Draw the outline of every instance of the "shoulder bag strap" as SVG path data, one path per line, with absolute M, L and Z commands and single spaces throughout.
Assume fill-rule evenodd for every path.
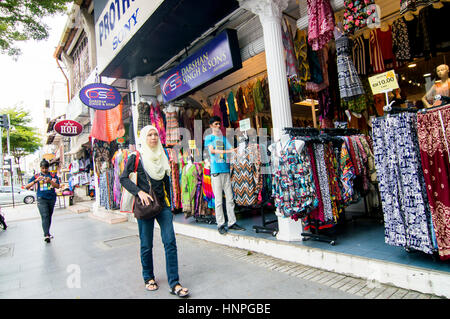
M 137 172 L 137 169 L 140 157 L 140 153 L 137 151 L 136 150 L 136 154 L 135 165 L 134 172 Z

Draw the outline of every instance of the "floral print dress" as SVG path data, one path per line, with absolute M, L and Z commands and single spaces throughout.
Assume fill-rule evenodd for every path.
M 303 145 L 302 149 L 299 154 L 296 147 L 295 140 L 292 138 L 282 147 L 281 142 L 271 145 L 272 158 L 273 168 L 273 186 L 272 193 L 275 200 L 275 205 L 280 211 L 283 216 L 288 217 L 302 218 L 312 209 L 318 207 L 319 202 L 316 194 L 313 174 L 309 157 L 304 142 L 300 141 Z M 282 151 L 276 153 L 277 149 Z
M 372 0 L 345 0 L 344 3 L 345 8 L 344 15 L 344 19 L 343 26 L 345 33 L 352 34 L 368 25 L 367 22 L 369 18 L 371 23 L 376 23 L 376 10 L 374 5 L 376 1 Z
M 334 13 L 329 0 L 307 0 L 309 21 L 308 36 L 308 41 L 314 51 L 321 50 L 333 37 L 333 31 L 335 27 L 335 22 Z

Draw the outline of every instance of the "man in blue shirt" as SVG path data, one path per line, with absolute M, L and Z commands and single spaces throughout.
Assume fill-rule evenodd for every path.
M 213 116 L 209 121 L 213 134 L 206 136 L 205 141 L 205 148 L 208 149 L 211 161 L 211 184 L 215 199 L 215 213 L 219 234 L 224 234 L 228 231 L 225 227 L 225 220 L 223 210 L 222 197 L 222 193 L 224 190 L 226 197 L 226 208 L 228 220 L 228 228 L 238 230 L 245 230 L 245 229 L 236 224 L 236 216 L 235 218 L 233 195 L 230 176 L 230 167 L 225 155 L 235 151 L 220 130 L 221 120 L 219 116 Z
M 44 159 L 40 162 L 41 172 L 42 173 L 34 175 L 29 181 L 29 185 L 28 183 L 25 187 L 29 189 L 36 186 L 37 194 L 37 204 L 39 212 L 41 216 L 43 232 L 44 232 L 44 240 L 49 244 L 52 237 L 49 232 L 53 213 L 56 200 L 56 194 L 55 189 L 60 187 L 59 183 L 59 179 L 57 175 L 49 172 L 49 162 Z

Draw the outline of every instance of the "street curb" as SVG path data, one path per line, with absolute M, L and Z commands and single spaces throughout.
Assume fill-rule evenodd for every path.
M 176 233 L 190 237 L 200 239 L 218 244 L 263 254 L 279 259 L 285 262 L 299 264 L 319 270 L 341 274 L 346 277 L 358 278 L 376 286 L 382 285 L 420 292 L 422 294 L 429 294 L 446 298 L 450 298 L 450 274 L 439 271 L 411 266 L 342 253 L 297 245 L 287 242 L 276 241 L 242 235 L 230 231 L 225 235 L 220 235 L 217 230 L 174 222 L 174 228 Z M 275 265 L 269 268 L 275 269 L 277 267 L 281 269 L 281 265 Z

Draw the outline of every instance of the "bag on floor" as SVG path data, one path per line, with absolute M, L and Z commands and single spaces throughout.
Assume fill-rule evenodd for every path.
M 122 188 L 120 206 L 120 212 L 125 213 L 132 213 L 133 211 L 134 204 L 135 200 L 135 196 L 133 195 L 127 190 L 123 187 Z M 134 172 L 133 172 L 129 174 L 129 178 L 133 183 L 137 184 L 137 168 L 139 161 L 139 156 L 140 156 L 139 152 L 136 152 L 136 156 Z

